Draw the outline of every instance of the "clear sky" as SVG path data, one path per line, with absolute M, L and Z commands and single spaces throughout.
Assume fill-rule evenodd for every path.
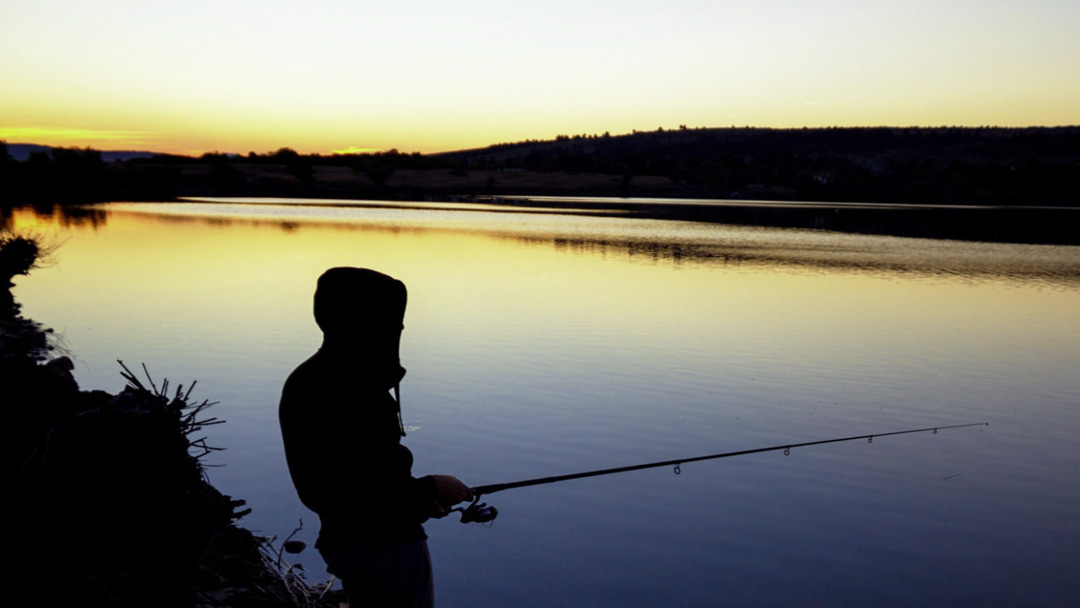
M 286 145 L 304 153 L 354 149 L 435 152 L 568 134 L 729 125 L 770 127 L 954 125 L 1045 126 L 1080 124 L 1080 0 L 478 0 L 398 2 L 355 0 L 0 0 L 0 140 L 24 143 L 180 152 L 267 152 Z

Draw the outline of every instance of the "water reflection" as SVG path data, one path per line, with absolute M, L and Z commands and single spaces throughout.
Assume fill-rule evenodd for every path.
M 777 265 L 814 270 L 838 269 L 883 274 L 897 273 L 970 279 L 991 278 L 1039 279 L 1049 284 L 1073 284 L 1080 280 L 1080 246 L 1008 244 L 873 236 L 798 229 L 761 228 L 700 223 L 567 214 L 568 209 L 536 207 L 526 214 L 514 206 L 494 211 L 488 206 L 476 205 L 461 213 L 437 203 L 366 204 L 339 202 L 333 205 L 319 205 L 321 201 L 238 203 L 213 201 L 200 203 L 116 203 L 78 208 L 53 208 L 44 213 L 31 209 L 32 219 L 21 218 L 22 224 L 102 227 L 111 215 L 138 215 L 157 222 L 193 222 L 222 227 L 238 224 L 276 227 L 285 232 L 295 232 L 305 227 L 396 234 L 406 231 L 460 231 L 602 257 L 620 256 L 639 261 L 676 264 L 752 264 Z M 15 217 L 5 216 L 9 225 Z
M 0 206 L 0 230 L 27 230 L 55 228 L 86 228 L 97 229 L 104 226 L 108 218 L 108 210 L 99 206 L 68 206 L 42 204 L 38 205 L 15 208 Z

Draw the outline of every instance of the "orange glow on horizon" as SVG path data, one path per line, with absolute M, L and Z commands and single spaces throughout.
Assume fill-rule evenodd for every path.
M 428 0 L 374 7 L 334 0 L 320 0 L 318 11 L 299 12 L 287 4 L 234 0 L 226 10 L 208 0 L 195 0 L 167 8 L 126 0 L 57 0 L 47 3 L 11 3 L 0 22 L 0 54 L 17 59 L 0 63 L 0 139 L 15 143 L 188 154 L 270 152 L 286 146 L 306 155 L 393 150 L 427 153 L 479 148 L 499 143 L 554 139 L 558 134 L 616 134 L 688 127 L 1051 126 L 1080 125 L 1080 82 L 1075 65 L 1080 47 L 1073 25 L 1080 21 L 1080 2 L 1033 0 L 1023 3 L 821 0 L 812 6 L 796 0 L 737 5 L 686 0 L 643 0 L 615 11 L 605 4 L 550 0 L 542 12 L 524 4 L 453 6 Z

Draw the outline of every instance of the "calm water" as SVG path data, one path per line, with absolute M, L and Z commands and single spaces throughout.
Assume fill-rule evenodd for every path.
M 289 481 L 277 430 L 276 407 L 281 381 L 321 340 L 310 311 L 314 279 L 335 264 L 369 266 L 403 279 L 411 291 L 401 356 L 409 371 L 401 390 L 416 474 L 451 472 L 472 485 L 841 436 L 982 421 L 991 426 L 877 439 L 684 465 L 680 476 L 666 468 L 506 492 L 487 498 L 501 513 L 490 529 L 446 519 L 429 523 L 439 606 L 968 605 L 972 606 L 1069 605 L 1080 595 L 1080 450 L 1080 248 L 966 243 L 832 234 L 484 208 L 456 211 L 437 205 L 368 206 L 214 202 L 171 204 L 113 203 L 79 218 L 16 213 L 13 224 L 59 242 L 53 264 L 17 281 L 16 295 L 28 316 L 57 329 L 75 359 L 82 387 L 120 390 L 117 357 L 175 382 L 199 381 L 194 396 L 221 401 L 213 413 L 229 422 L 211 429 L 210 443 L 229 448 L 215 456 L 212 483 L 255 508 L 243 523 L 262 534 L 285 536 L 303 519 L 302 539 L 313 542 L 317 520 L 298 503 Z M 311 549 L 301 557 L 312 581 L 325 579 L 320 561 Z

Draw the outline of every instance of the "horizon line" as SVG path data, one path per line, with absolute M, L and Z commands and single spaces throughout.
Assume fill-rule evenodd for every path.
M 683 125 L 673 128 L 658 127 L 652 130 L 634 129 L 627 133 L 611 134 L 606 131 L 602 133 L 579 133 L 569 134 L 561 133 L 548 139 L 526 139 L 492 143 L 484 146 L 443 150 L 433 152 L 403 151 L 396 147 L 380 148 L 349 146 L 324 152 L 296 152 L 302 156 L 342 156 L 384 153 L 395 151 L 405 154 L 419 154 L 426 156 L 478 151 L 498 146 L 537 143 L 553 143 L 565 138 L 601 138 L 605 136 L 612 138 L 672 132 L 739 130 L 786 131 L 866 130 L 881 129 L 989 129 L 1004 130 L 1059 129 L 1080 128 L 1080 123 L 1075 124 L 1010 126 L 989 125 L 903 125 L 819 126 L 784 127 L 755 126 L 751 125 L 714 127 L 703 126 L 691 127 Z M 113 153 L 146 153 L 158 155 L 183 156 L 197 158 L 206 155 L 221 155 L 243 158 L 252 153 L 195 150 L 184 153 L 157 151 L 152 149 L 127 147 L 117 148 L 103 148 L 90 145 L 54 145 L 31 142 L 11 142 L 0 137 L 0 142 L 8 146 L 31 146 L 55 149 L 74 149 Z M 280 146 L 257 155 L 271 155 L 283 149 L 297 150 L 289 146 Z

